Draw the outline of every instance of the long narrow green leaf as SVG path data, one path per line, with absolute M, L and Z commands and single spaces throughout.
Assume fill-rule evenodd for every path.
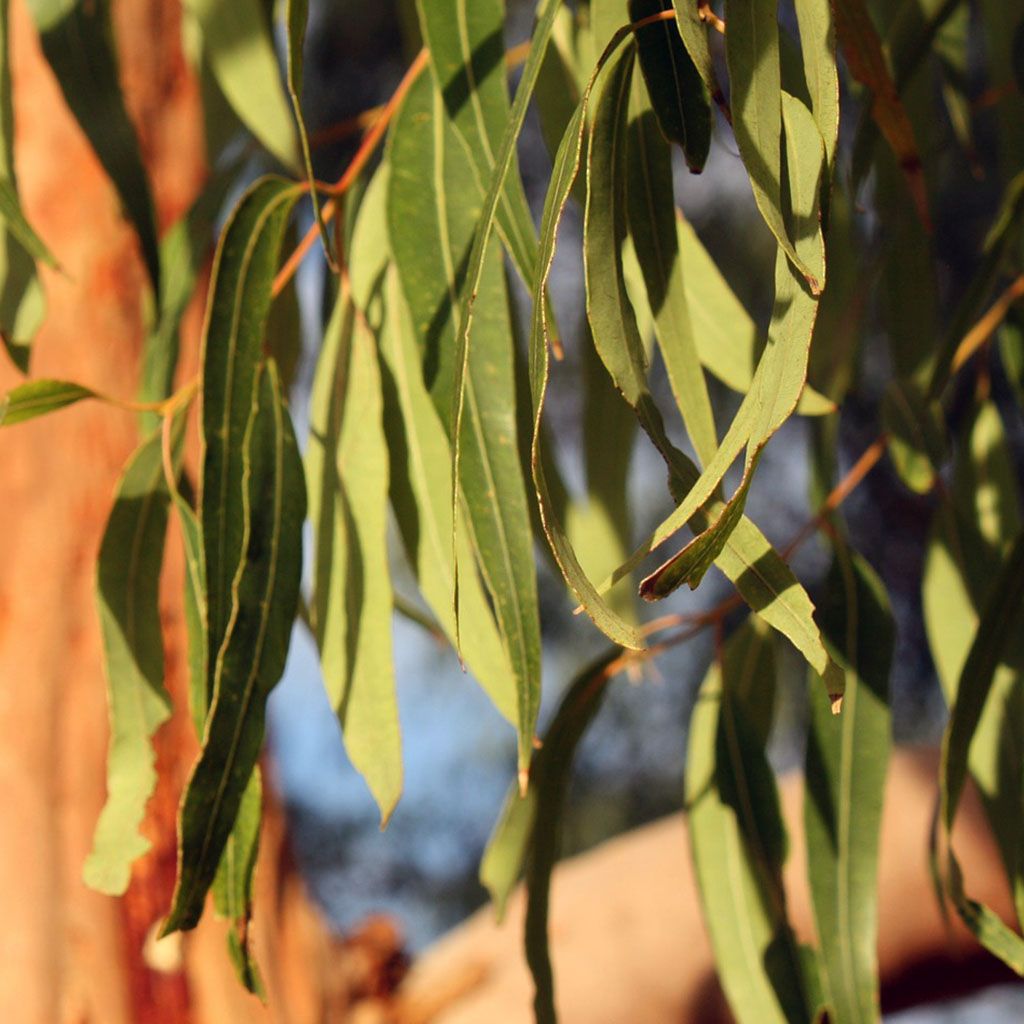
M 446 110 L 465 146 L 460 158 L 467 159 L 481 182 L 489 182 L 500 173 L 502 180 L 492 215 L 507 242 L 509 253 L 528 287 L 535 272 L 537 247 L 535 230 L 516 164 L 514 148 L 506 155 L 503 136 L 511 120 L 504 50 L 505 6 L 503 0 L 418 0 L 417 4 L 423 36 L 430 53 L 433 76 Z M 531 69 L 524 70 L 524 79 Z
M 97 398 L 102 397 L 90 389 L 72 382 L 49 379 L 38 379 L 13 388 L 0 401 L 0 426 L 11 426 L 50 413 L 87 398 Z
M 303 50 L 308 19 L 308 0 L 287 0 L 286 6 L 287 60 L 287 86 L 298 134 L 306 176 L 310 187 L 310 196 L 315 220 L 319 227 L 324 254 L 333 272 L 339 272 L 333 256 L 326 223 L 323 218 L 317 184 L 314 172 L 307 130 L 301 107 L 304 62 Z
M 762 448 L 794 410 L 805 384 L 809 349 L 817 307 L 817 300 L 789 269 L 781 253 L 777 258 L 775 307 L 767 345 L 750 389 L 712 460 L 675 511 L 614 575 L 633 569 L 645 555 L 690 518 L 714 493 L 725 473 L 742 448 L 747 447 L 744 478 L 729 504 L 719 512 L 709 535 L 694 542 L 655 571 L 644 583 L 645 597 L 663 597 L 685 581 L 695 585 L 739 520 L 746 492 Z M 811 115 L 799 101 L 787 96 L 785 122 L 787 134 L 790 203 L 802 253 L 823 276 L 824 254 L 816 215 L 824 149 Z
M 244 552 L 241 506 L 243 501 L 243 467 L 246 457 L 243 438 L 250 419 L 264 329 L 271 301 L 270 293 L 287 218 L 302 188 L 283 179 L 268 177 L 256 182 L 239 201 L 222 231 L 214 264 L 202 346 L 202 394 L 201 439 L 203 455 L 200 509 L 207 580 L 208 647 L 212 658 L 219 649 L 228 623 L 235 572 Z
M 249 924 L 252 914 L 254 872 L 262 813 L 260 772 L 257 766 L 247 785 L 236 820 L 224 849 L 213 884 L 214 904 L 218 915 L 229 920 L 228 950 L 241 984 L 261 998 L 265 998 L 260 972 L 254 958 L 249 937 Z M 182 535 L 185 557 L 184 607 L 188 646 L 189 688 L 189 708 L 198 739 L 202 742 L 211 698 L 208 687 L 205 615 L 205 577 L 202 542 L 198 517 L 179 492 L 173 488 L 172 496 Z
M 538 77 L 559 8 L 561 0 L 544 0 L 540 6 L 527 58 L 506 123 L 469 255 L 461 294 L 465 297 L 456 334 L 453 387 L 452 506 L 452 538 L 453 556 L 457 561 L 458 540 L 455 534 L 456 516 L 461 485 L 461 428 L 466 395 L 465 383 L 469 368 L 469 342 L 474 312 L 474 299 L 480 286 L 495 220 L 515 154 L 515 148 Z M 538 295 L 542 305 L 546 305 L 543 285 Z M 458 608 L 457 592 L 453 592 L 454 606 Z M 543 266 L 542 258 L 536 266 Z
M 137 449 L 121 474 L 100 550 L 97 572 L 97 592 L 107 677 L 111 733 L 107 772 L 107 800 L 97 824 L 93 847 L 82 872 L 87 885 L 106 894 L 121 895 L 129 885 L 132 863 L 150 848 L 150 843 L 138 832 L 156 782 L 155 755 L 151 745 L 152 736 L 171 713 L 171 700 L 164 686 L 164 664 L 158 598 L 168 514 L 169 496 L 163 473 L 160 432 L 156 432 Z
M 836 63 L 836 39 L 830 0 L 796 0 L 795 4 L 806 80 L 811 99 L 811 107 L 817 126 L 825 144 L 827 169 L 833 167 L 839 127 L 839 81 Z
M 607 59 L 628 34 L 624 29 L 616 35 L 606 49 L 565 132 L 555 160 L 541 223 L 541 250 L 539 268 L 533 294 L 534 305 L 529 348 L 529 376 L 534 422 L 531 463 L 544 529 L 555 558 L 569 587 L 593 621 L 608 637 L 623 646 L 638 649 L 644 646 L 643 638 L 635 626 L 624 619 L 598 592 L 584 571 L 553 506 L 545 475 L 541 446 L 541 421 L 549 371 L 547 312 L 543 297 L 554 257 L 558 227 L 580 169 L 585 129 L 585 116 L 591 90 Z
M 14 183 L 6 178 L 0 178 L 0 218 L 7 229 L 31 256 L 44 262 L 53 269 L 58 267 L 56 259 L 29 223 L 22 211 Z
M 951 829 L 966 777 L 970 744 L 980 721 L 998 665 L 1024 626 L 1024 531 L 1018 536 L 997 577 L 994 581 L 981 615 L 979 626 L 962 670 L 944 739 L 941 776 L 942 788 L 942 821 L 947 830 Z
M 758 329 L 752 318 L 732 290 L 690 223 L 677 210 L 676 227 L 686 304 L 689 311 L 700 361 L 716 378 L 743 396 L 750 390 L 757 362 L 758 344 Z M 835 411 L 834 404 L 806 384 L 795 412 L 802 415 L 819 416 Z
M 629 230 L 636 248 L 654 318 L 655 332 L 665 363 L 673 393 L 700 463 L 707 464 L 718 445 L 715 425 L 690 316 L 685 280 L 689 271 L 680 252 L 673 193 L 671 155 L 655 124 L 646 89 L 634 84 L 626 158 L 628 178 L 626 184 Z
M 716 75 L 708 41 L 707 27 L 700 16 L 698 5 L 687 0 L 673 0 L 678 29 L 682 40 L 688 54 L 703 82 L 708 93 L 715 102 L 724 109 L 725 101 Z
M 271 26 L 259 0 L 231 0 L 230 4 L 218 0 L 183 0 L 186 8 L 195 18 L 201 30 L 204 55 L 220 88 L 238 117 L 268 151 L 290 170 L 296 167 L 298 148 L 289 100 L 285 93 L 271 35 Z
M 154 207 L 134 128 L 128 116 L 121 92 L 110 18 L 110 0 L 28 0 L 28 6 L 39 32 L 43 51 L 56 76 L 66 101 L 115 187 L 126 212 L 139 237 L 143 259 L 157 298 L 160 294 L 160 268 Z
M 846 681 L 843 715 L 833 716 L 821 687 L 812 687 L 812 712 L 806 764 L 807 793 L 804 804 L 810 886 L 830 1017 L 838 1022 L 872 1022 L 880 1020 L 878 968 L 878 855 L 884 785 L 892 739 L 888 687 L 894 632 L 884 587 L 868 565 L 840 543 L 827 589 L 830 599 L 822 608 L 822 626 L 838 663 L 845 669 Z
M 381 338 L 385 433 L 391 458 L 390 477 L 391 501 L 408 558 L 425 599 L 451 642 L 455 639 L 455 616 L 451 601 L 456 568 L 450 544 L 452 529 L 450 443 L 422 378 L 420 355 L 393 267 L 386 277 L 386 322 Z M 514 675 L 477 573 L 468 536 L 467 517 L 460 506 L 458 521 L 459 616 L 464 624 L 462 655 L 467 665 L 502 715 L 515 724 L 518 720 L 518 705 Z
M 493 239 L 477 289 L 478 311 L 465 385 L 466 409 L 462 425 L 462 489 L 482 572 L 514 673 L 518 696 L 519 768 L 528 766 L 540 696 L 540 631 L 530 514 L 516 442 L 515 390 L 508 385 L 513 379 L 513 342 L 500 246 Z M 393 254 L 423 354 L 424 374 L 442 421 L 451 414 L 453 368 L 449 360 L 461 312 L 460 273 L 473 239 L 482 190 L 472 166 L 467 163 L 432 79 L 423 77 L 409 91 L 392 132 L 388 215 Z
M 201 915 L 205 894 L 212 883 L 262 746 L 266 700 L 283 671 L 298 601 L 302 559 L 302 525 L 305 514 L 305 482 L 290 419 L 282 401 L 276 366 L 270 360 L 260 374 L 244 442 L 242 533 L 238 564 L 232 581 L 230 617 L 214 663 L 213 698 L 206 726 L 203 750 L 189 780 L 181 808 L 179 870 L 172 909 L 162 932 L 193 928 Z
M 561 820 L 569 777 L 576 748 L 600 708 L 611 674 L 608 667 L 621 652 L 615 647 L 601 656 L 580 673 L 570 685 L 544 737 L 543 745 L 531 772 L 530 784 L 535 808 L 525 853 L 526 880 L 528 895 L 525 919 L 526 956 L 535 985 L 534 1010 L 538 1024 L 554 1024 L 556 1019 L 553 977 L 548 946 L 548 912 L 551 875 L 558 858 L 561 842 Z M 517 824 L 514 815 L 505 827 Z M 499 831 L 496 842 L 506 841 Z
M 310 520 L 314 531 L 314 594 L 311 611 L 328 699 L 338 716 L 346 749 L 354 766 L 364 776 L 386 822 L 402 791 L 402 760 L 391 636 L 392 596 L 386 540 L 388 489 L 388 451 L 383 428 L 381 382 L 374 339 L 356 313 L 344 285 L 326 330 L 313 385 L 310 412 L 310 437 L 306 457 Z
M 715 956 L 718 975 L 739 1024 L 804 1024 L 810 1017 L 803 989 L 799 950 L 787 919 L 781 876 L 787 841 L 774 779 L 763 748 L 771 723 L 775 682 L 770 636 L 751 618 L 726 643 L 722 663 L 712 665 L 702 685 L 690 724 L 686 776 L 686 802 L 689 838 L 705 919 Z
M 710 150 L 712 123 L 709 95 L 701 75 L 683 44 L 679 31 L 674 21 L 659 21 L 639 29 L 636 34 L 640 65 L 661 131 L 665 138 L 682 146 L 690 172 L 698 173 L 703 170 Z M 672 0 L 629 0 L 629 18 L 634 23 L 672 8 Z
M 725 14 L 729 29 L 726 35 L 726 50 L 731 86 L 731 103 L 736 141 L 748 173 L 759 210 L 782 249 L 807 281 L 813 293 L 817 295 L 825 284 L 817 269 L 807 264 L 791 237 L 784 218 L 782 200 L 782 96 L 776 0 L 727 0 Z

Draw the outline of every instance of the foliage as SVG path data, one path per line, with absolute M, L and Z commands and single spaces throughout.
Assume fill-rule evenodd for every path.
M 259 765 L 266 699 L 281 674 L 297 615 L 312 629 L 348 751 L 387 820 L 402 791 L 402 769 L 390 627 L 393 613 L 407 613 L 450 642 L 517 734 L 518 776 L 481 868 L 499 908 L 522 872 L 529 888 L 526 943 L 540 1021 L 556 1019 L 547 941 L 547 895 L 573 753 L 614 675 L 712 627 L 718 642 L 690 727 L 685 800 L 693 858 L 724 989 L 739 1021 L 879 1020 L 876 883 L 881 800 L 891 736 L 889 685 L 894 628 L 884 585 L 849 539 L 839 506 L 885 454 L 931 518 L 922 597 L 931 650 L 951 711 L 942 754 L 939 874 L 944 892 L 983 946 L 1024 974 L 1024 939 L 968 896 L 949 838 L 967 776 L 978 785 L 1024 922 L 1024 843 L 1021 775 L 1024 576 L 1018 476 L 1008 436 L 1020 428 L 1024 335 L 1014 303 L 1024 292 L 1024 119 L 1019 91 L 1024 15 L 1015 4 L 911 0 L 896 9 L 866 0 L 724 0 L 540 1 L 529 43 L 505 53 L 503 0 L 417 0 L 422 49 L 334 186 L 317 181 L 301 101 L 307 2 L 284 4 L 287 78 L 279 77 L 271 21 L 260 3 L 185 2 L 193 62 L 208 94 L 213 177 L 187 216 L 157 241 L 148 181 L 119 86 L 108 2 L 29 0 L 46 57 L 135 228 L 153 296 L 139 399 L 113 399 L 69 381 L 29 378 L 3 398 L 0 421 L 6 427 L 87 399 L 137 408 L 148 435 L 123 469 L 96 575 L 112 717 L 108 800 L 85 871 L 90 886 L 122 894 L 146 842 L 137 832 L 155 780 L 150 737 L 172 711 L 165 687 L 156 593 L 169 518 L 177 521 L 185 547 L 191 714 L 203 747 L 181 803 L 179 879 L 164 932 L 194 927 L 212 888 L 217 912 L 234 921 L 230 947 L 244 984 L 260 989 L 247 944 L 260 806 Z M 774 255 L 772 310 L 764 323 L 747 310 L 675 201 L 675 171 L 703 172 L 715 139 L 738 153 Z M 809 681 L 805 831 L 818 946 L 800 946 L 790 927 L 781 879 L 788 841 L 765 748 L 775 715 L 775 645 L 784 639 L 806 659 Z M 60 263 L 20 210 L 14 169 L 6 0 L 0 0 L 0 319 L 8 355 L 27 374 L 46 274 Z M 551 558 L 571 598 L 611 644 L 570 686 L 536 754 L 542 659 L 535 545 Z M 821 511 L 779 552 L 745 512 L 765 446 L 793 414 L 809 417 L 812 483 Z M 289 368 L 299 338 L 278 322 L 299 260 L 319 236 L 332 277 L 312 392 L 311 427 L 302 462 L 288 407 Z M 548 294 L 561 223 L 573 203 L 581 209 L 586 324 L 576 362 L 561 359 L 571 317 Z M 841 478 L 840 419 L 879 336 L 890 346 L 877 438 Z M 580 366 L 587 489 L 566 486 L 545 415 L 548 384 Z M 171 394 L 180 324 L 226 195 L 245 183 L 216 239 L 199 375 Z M 631 520 L 656 515 L 625 498 L 637 426 L 664 463 L 672 511 L 638 543 Z M 516 148 L 533 102 L 553 161 L 538 232 L 528 206 Z M 644 616 L 644 606 L 699 583 L 713 565 L 735 584 L 736 595 L 705 616 Z M 949 193 L 969 187 L 989 218 L 952 257 L 941 248 Z M 815 532 L 831 548 L 832 568 L 819 612 L 787 560 Z M 198 395 L 198 488 L 183 465 L 183 435 Z M 295 206 L 310 195 L 314 224 L 282 265 Z M 236 138 L 247 131 L 277 173 L 252 179 Z M 418 581 L 422 605 L 399 598 L 391 567 L 403 557 Z M 303 521 L 312 527 L 311 586 L 302 598 Z M 531 297 L 527 329 L 519 336 L 518 283 Z

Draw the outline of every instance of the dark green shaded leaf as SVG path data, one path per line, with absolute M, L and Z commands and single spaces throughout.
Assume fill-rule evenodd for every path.
M 340 721 L 345 746 L 352 764 L 364 776 L 386 823 L 402 790 L 402 760 L 391 636 L 393 601 L 386 540 L 388 489 L 388 450 L 383 429 L 381 382 L 374 338 L 356 313 L 344 284 L 326 330 L 314 380 L 310 408 L 310 437 L 306 457 L 310 518 L 314 534 L 314 589 L 311 613 L 327 696 Z
M 700 462 L 705 465 L 712 458 L 717 445 L 715 425 L 691 322 L 685 279 L 690 270 L 680 252 L 672 177 L 671 154 L 655 125 L 646 90 L 634 83 L 631 118 L 625 156 L 628 179 L 625 186 L 629 231 L 635 245 L 654 319 L 655 332 L 666 366 L 673 394 Z
M 97 824 L 92 851 L 85 864 L 83 875 L 86 884 L 101 892 L 120 896 L 128 887 L 133 861 L 150 849 L 150 843 L 138 832 L 157 779 L 151 739 L 159 726 L 171 716 L 171 700 L 164 686 L 164 659 L 158 600 L 169 504 L 169 496 L 163 470 L 160 432 L 156 432 L 135 451 L 120 477 L 99 553 L 96 591 L 103 641 L 111 732 L 107 771 L 107 799 Z
M 703 80 L 686 48 L 674 21 L 659 21 L 641 28 L 635 34 L 641 68 L 661 131 L 666 139 L 682 147 L 690 172 L 698 173 L 704 168 L 710 149 L 712 124 L 709 95 Z M 671 0 L 629 0 L 630 21 L 637 22 L 663 11 L 673 10 Z
M 884 587 L 868 565 L 839 542 L 820 618 L 833 655 L 846 674 L 843 714 L 834 716 L 820 686 L 812 686 L 812 713 L 806 765 L 807 792 L 804 807 L 812 904 L 821 948 L 825 1001 L 836 1021 L 865 1022 L 880 1021 L 878 967 L 878 851 L 885 777 L 892 740 L 888 690 L 894 631 Z
M 245 433 L 241 544 L 232 583 L 230 616 L 213 667 L 213 698 L 206 726 L 203 750 L 194 768 L 183 799 L 180 821 L 179 874 L 171 913 L 163 933 L 194 927 L 201 914 L 205 896 L 214 878 L 262 746 L 266 700 L 283 671 L 298 601 L 302 559 L 302 525 L 305 514 L 305 483 L 290 419 L 282 402 L 276 367 L 271 360 L 259 374 L 250 419 Z
M 512 129 L 504 51 L 504 0 L 421 0 L 417 3 L 423 35 L 430 52 L 433 76 L 447 112 L 465 145 L 461 158 L 467 158 L 479 181 L 489 183 L 500 178 L 491 209 L 481 229 L 488 236 L 495 219 L 512 258 L 528 287 L 532 284 L 536 263 L 536 234 L 517 167 L 514 147 L 507 148 L 503 134 Z M 530 92 L 534 85 L 551 27 L 545 27 L 543 44 L 524 70 L 523 83 L 531 74 Z M 532 45 L 537 47 L 539 26 Z M 552 18 L 559 5 L 552 3 Z M 474 281 L 468 294 L 476 294 Z M 514 128 L 516 138 L 520 128 Z
M 101 397 L 90 389 L 71 382 L 49 379 L 39 379 L 18 386 L 9 391 L 0 402 L 0 426 L 11 426 L 50 413 L 87 398 L 97 398 Z
M 824 281 L 817 269 L 807 264 L 791 237 L 785 221 L 782 202 L 782 96 L 776 0 L 726 0 L 726 49 L 731 85 L 731 103 L 736 141 L 748 173 L 759 210 L 782 249 L 807 281 L 814 295 L 821 291 Z
M 139 237 L 142 254 L 156 297 L 160 295 L 160 268 L 154 207 L 134 128 L 129 118 L 121 92 L 110 18 L 110 0 L 28 0 L 28 6 L 40 35 L 43 51 L 56 76 L 66 101 L 115 187 L 127 214 Z
M 677 24 L 681 38 L 688 54 L 703 82 L 708 95 L 724 110 L 725 102 L 715 71 L 708 42 L 707 27 L 701 17 L 698 4 L 685 0 L 673 0 Z
M 268 20 L 258 0 L 231 0 L 230 4 L 217 0 L 184 0 L 184 6 L 195 18 L 201 30 L 204 56 L 224 96 L 242 122 L 276 159 L 289 168 L 296 167 L 297 146 L 290 104 L 283 87 Z
M 802 1024 L 810 1018 L 803 989 L 800 954 L 787 918 L 782 878 L 787 841 L 774 779 L 764 751 L 774 706 L 775 672 L 770 637 L 754 618 L 749 620 L 726 642 L 722 662 L 712 665 L 701 687 L 690 725 L 686 775 L 686 801 L 690 844 L 707 928 L 715 954 L 718 973 L 732 1010 L 740 1024 Z
M 230 613 L 232 588 L 237 567 L 244 552 L 241 506 L 243 499 L 243 468 L 247 455 L 242 441 L 250 420 L 258 366 L 282 237 L 292 207 L 301 188 L 283 179 L 267 177 L 255 183 L 238 202 L 222 232 L 214 264 L 202 348 L 201 440 L 203 451 L 200 521 L 202 525 L 207 583 L 208 644 L 211 655 L 220 649 Z
M 508 385 L 513 379 L 513 342 L 500 246 L 493 240 L 476 289 L 478 307 L 465 385 L 466 408 L 462 424 L 462 488 L 478 559 L 514 673 L 519 705 L 518 720 L 520 768 L 525 769 L 530 757 L 540 695 L 540 631 L 530 514 L 516 441 L 515 390 Z M 392 250 L 423 355 L 423 372 L 442 421 L 452 413 L 452 367 L 449 359 L 462 309 L 460 273 L 473 239 L 481 188 L 471 164 L 467 163 L 432 80 L 425 76 L 410 89 L 393 130 L 390 154 L 391 170 L 388 210 Z
M 305 171 L 309 186 L 314 217 L 319 227 L 324 254 L 333 272 L 339 272 L 333 256 L 326 223 L 323 218 L 318 189 L 313 167 L 306 125 L 302 114 L 301 101 L 304 68 L 303 49 L 308 19 L 308 0 L 287 0 L 286 6 L 287 60 L 287 87 L 296 123 Z

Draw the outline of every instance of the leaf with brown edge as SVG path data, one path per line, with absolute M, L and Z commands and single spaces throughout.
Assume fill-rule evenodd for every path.
M 244 442 L 242 533 L 239 558 L 232 580 L 230 616 L 214 662 L 213 695 L 201 754 L 193 770 L 183 798 L 179 826 L 179 869 L 173 904 L 162 934 L 196 926 L 261 750 L 267 697 L 283 671 L 298 602 L 302 560 L 302 526 L 306 511 L 304 475 L 290 420 L 282 401 L 276 365 L 270 360 L 259 373 Z

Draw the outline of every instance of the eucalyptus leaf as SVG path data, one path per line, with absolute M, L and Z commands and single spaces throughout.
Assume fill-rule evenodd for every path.
M 751 618 L 726 641 L 721 663 L 712 664 L 701 686 L 690 724 L 686 773 L 686 804 L 689 840 L 705 919 L 723 989 L 739 1024 L 804 1024 L 810 1017 L 803 987 L 800 954 L 787 917 L 782 878 L 787 843 L 776 787 L 763 747 L 771 722 L 775 681 L 771 642 L 766 630 Z
M 637 30 L 636 35 L 640 65 L 661 131 L 666 139 L 682 147 L 689 169 L 695 173 L 702 172 L 710 150 L 712 122 L 709 96 L 702 77 L 684 45 L 674 19 L 655 22 Z M 630 20 L 635 23 L 673 8 L 671 0 L 629 0 Z
M 342 287 L 326 330 L 313 385 L 310 412 L 310 437 L 305 460 L 310 519 L 314 534 L 314 592 L 311 611 L 328 699 L 338 716 L 349 759 L 366 780 L 385 823 L 397 803 L 402 787 L 402 763 L 391 634 L 393 604 L 386 540 L 388 489 L 388 451 L 382 423 L 381 380 L 374 339 L 365 323 L 356 314 L 346 287 Z
M 126 464 L 116 488 L 114 504 L 101 543 L 97 572 L 97 593 L 107 678 L 111 734 L 107 771 L 107 799 L 96 827 L 92 852 L 86 861 L 83 876 L 87 885 L 106 894 L 119 895 L 127 891 L 133 862 L 150 848 L 150 842 L 138 832 L 157 780 L 152 736 L 171 715 L 171 699 L 164 685 L 164 662 L 159 607 L 159 585 L 168 517 L 169 496 L 162 464 L 161 434 L 158 430 L 141 445 Z
M 191 774 L 182 803 L 179 827 L 179 871 L 171 910 L 162 934 L 196 926 L 262 747 L 267 696 L 282 674 L 298 602 L 302 557 L 302 523 L 305 516 L 305 488 L 302 467 L 288 413 L 283 405 L 276 365 L 270 360 L 259 373 L 243 444 L 242 540 L 231 588 L 231 612 L 213 664 L 213 696 L 205 730 L 203 750 Z
M 827 588 L 829 599 L 821 610 L 822 627 L 835 657 L 846 673 L 843 715 L 833 716 L 821 686 L 812 686 L 810 731 L 806 757 L 806 792 L 804 814 L 812 904 L 821 948 L 825 1001 L 836 1021 L 869 1022 L 880 1021 L 878 965 L 878 857 L 884 787 L 892 737 L 888 690 L 894 631 L 884 586 L 867 564 L 839 541 Z
M 72 382 L 50 379 L 36 379 L 11 389 L 0 401 L 0 426 L 11 426 L 55 411 L 88 398 L 100 398 L 95 391 Z
M 273 156 L 289 169 L 297 168 L 298 145 L 292 119 L 292 110 L 282 82 L 268 20 L 258 0 L 231 0 L 230 4 L 216 0 L 183 0 L 186 8 L 195 18 L 200 27 L 204 55 L 222 92 L 241 121 Z

